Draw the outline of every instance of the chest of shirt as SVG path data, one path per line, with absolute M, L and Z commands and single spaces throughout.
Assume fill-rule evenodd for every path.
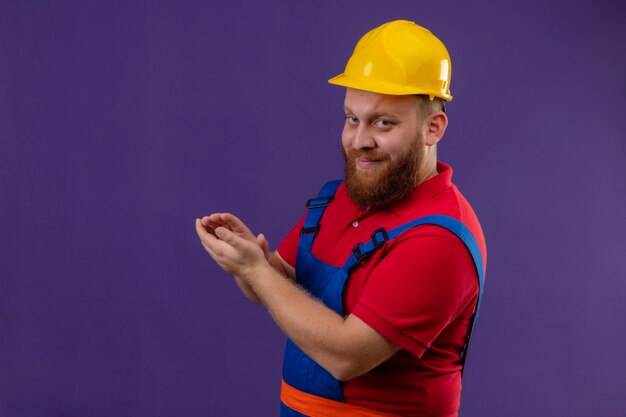
M 343 266 L 352 253 L 355 245 L 369 241 L 373 233 L 380 228 L 390 230 L 417 218 L 433 213 L 432 205 L 417 207 L 411 216 L 403 216 L 391 210 L 383 210 L 372 213 L 366 213 L 355 210 L 342 210 L 341 201 L 337 206 L 329 205 L 322 219 L 320 230 L 313 243 L 312 254 L 318 259 L 325 263 L 338 267 Z M 370 256 L 366 258 L 355 268 L 351 271 L 343 292 L 344 310 L 348 315 L 358 302 L 360 295 L 367 283 L 369 277 L 376 267 L 401 239 L 397 238 L 383 244 L 380 248 Z M 429 234 L 438 234 L 447 235 L 449 232 L 435 226 L 419 226 L 418 228 L 407 231 L 406 235 L 422 233 L 427 228 Z

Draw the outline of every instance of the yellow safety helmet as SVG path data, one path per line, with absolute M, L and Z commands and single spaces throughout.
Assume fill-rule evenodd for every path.
M 449 54 L 443 43 L 428 30 L 412 22 L 404 20 L 396 20 L 382 25 L 366 33 L 358 42 L 342 74 L 332 78 L 327 82 L 337 85 L 384 94 L 397 95 L 409 95 L 413 94 L 428 95 L 432 101 L 435 96 L 447 101 L 453 99 L 450 94 L 451 64 Z

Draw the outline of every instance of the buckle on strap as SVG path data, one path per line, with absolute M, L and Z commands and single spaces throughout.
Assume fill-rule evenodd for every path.
M 356 260 L 355 265 L 359 264 L 367 257 L 372 254 L 384 244 L 389 238 L 387 231 L 383 228 L 379 228 L 372 233 L 372 243 L 373 247 L 369 247 L 369 242 L 365 245 L 362 243 L 358 243 L 353 247 L 352 252 Z
M 302 236 L 304 234 L 317 234 L 319 231 L 321 227 L 321 224 L 319 224 L 313 227 L 307 228 L 305 228 L 303 227 L 300 231 L 300 236 Z
M 311 208 L 318 208 L 328 206 L 330 203 L 334 198 L 334 196 L 331 196 L 327 197 L 320 197 L 309 199 L 306 203 L 306 208 L 310 209 Z
M 357 243 L 352 250 L 352 252 L 356 258 L 357 264 L 360 263 L 363 257 L 363 247 L 362 243 Z
M 379 228 L 372 233 L 371 238 L 375 248 L 378 249 L 383 246 L 383 245 L 389 238 L 387 231 L 383 228 Z
M 354 255 L 356 259 L 356 265 L 360 264 L 364 259 L 370 255 L 373 251 L 367 251 L 365 250 L 365 246 L 361 243 L 357 243 L 352 250 L 352 252 Z

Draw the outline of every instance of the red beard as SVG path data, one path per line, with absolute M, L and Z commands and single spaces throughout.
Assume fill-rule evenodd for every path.
M 342 154 L 345 165 L 345 184 L 350 197 L 357 206 L 362 210 L 381 208 L 389 204 L 403 199 L 411 194 L 416 185 L 421 157 L 419 142 L 410 147 L 394 161 L 390 159 L 389 155 L 380 153 L 374 150 L 351 150 L 348 154 L 342 146 Z M 370 171 L 357 170 L 356 159 L 360 157 L 375 160 L 382 161 L 383 166 Z

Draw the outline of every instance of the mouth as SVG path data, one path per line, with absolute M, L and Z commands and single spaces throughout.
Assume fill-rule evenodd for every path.
M 364 158 L 360 157 L 355 159 L 356 164 L 357 168 L 361 169 L 362 170 L 367 170 L 377 168 L 384 161 L 380 160 L 376 160 Z

